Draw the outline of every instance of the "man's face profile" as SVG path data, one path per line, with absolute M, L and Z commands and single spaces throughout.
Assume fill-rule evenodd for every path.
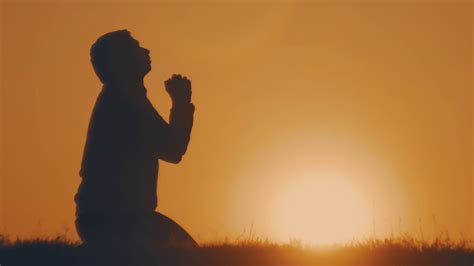
M 121 51 L 117 53 L 117 62 L 111 57 L 111 64 L 119 64 L 118 68 L 120 69 L 120 75 L 131 78 L 135 78 L 142 79 L 146 74 L 150 72 L 151 68 L 151 60 L 149 54 L 149 50 L 141 47 L 139 42 L 129 35 L 128 34 L 127 40 L 124 40 L 123 46 L 119 48 Z M 122 54 L 118 54 L 121 52 Z
M 139 73 L 144 77 L 151 69 L 151 59 L 149 55 L 149 50 L 144 48 L 140 46 L 139 42 L 131 37 L 130 36 L 131 45 L 131 49 L 130 47 L 131 52 L 130 63 L 135 66 Z

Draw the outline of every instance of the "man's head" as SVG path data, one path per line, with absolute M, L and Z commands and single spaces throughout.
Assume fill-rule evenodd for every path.
M 100 80 L 105 84 L 113 84 L 119 82 L 141 80 L 151 69 L 149 53 L 147 49 L 140 47 L 139 42 L 134 39 L 127 30 L 120 30 L 118 31 L 110 32 L 103 35 L 92 45 L 90 51 L 91 61 L 95 71 Z

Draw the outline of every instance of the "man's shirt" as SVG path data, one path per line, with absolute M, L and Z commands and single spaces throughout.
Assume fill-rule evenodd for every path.
M 77 213 L 114 212 L 139 213 L 154 211 L 157 206 L 157 198 L 156 191 L 159 159 L 174 163 L 178 163 L 186 151 L 190 136 L 193 121 L 194 105 L 190 103 L 174 105 L 170 113 L 169 125 L 158 113 L 147 98 L 145 88 L 138 89 L 129 94 L 125 94 L 111 88 L 104 87 L 98 97 L 91 117 L 80 172 L 82 180 L 75 198 L 77 205 Z

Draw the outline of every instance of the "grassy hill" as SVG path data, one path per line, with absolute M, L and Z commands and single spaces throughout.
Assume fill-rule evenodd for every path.
M 422 241 L 409 237 L 400 237 L 389 239 L 372 239 L 341 245 L 319 247 L 302 245 L 299 241 L 294 241 L 290 244 L 278 244 L 259 239 L 250 239 L 238 241 L 226 241 L 205 244 L 199 249 L 194 250 L 173 248 L 165 249 L 158 249 L 153 253 L 153 257 L 147 257 L 142 254 L 132 252 L 128 249 L 102 250 L 90 250 L 64 238 L 10 240 L 0 236 L 0 266 L 22 265 L 47 266 L 66 265 L 135 265 L 206 265 L 210 266 L 221 265 L 249 265 L 281 266 L 292 265 L 298 266 L 305 265 L 336 266 L 344 265 L 351 266 L 454 266 L 472 266 L 474 262 L 474 250 L 470 241 L 451 241 L 448 237 L 438 238 L 432 241 Z

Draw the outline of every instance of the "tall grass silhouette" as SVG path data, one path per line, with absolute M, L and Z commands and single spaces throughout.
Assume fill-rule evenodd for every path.
M 413 266 L 469 266 L 473 265 L 474 252 L 472 240 L 452 240 L 448 234 L 442 234 L 430 241 L 422 240 L 406 235 L 381 239 L 371 238 L 338 245 L 314 246 L 304 244 L 300 241 L 294 240 L 284 244 L 272 242 L 266 239 L 252 236 L 232 240 L 228 239 L 203 244 L 199 249 L 184 249 L 177 248 L 157 249 L 153 258 L 135 257 L 126 251 L 98 252 L 87 252 L 78 243 L 61 236 L 53 238 L 9 239 L 0 235 L 0 262 L 1 266 L 20 265 L 50 266 L 63 265 L 170 265 L 206 265 L 210 266 L 221 265 L 266 265 L 270 266 L 297 265 L 314 265 L 329 266 L 333 265 L 362 266 Z

